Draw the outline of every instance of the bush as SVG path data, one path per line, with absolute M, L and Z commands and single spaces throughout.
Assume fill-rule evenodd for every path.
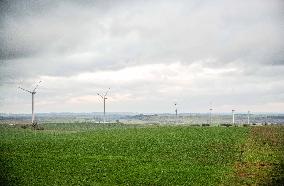
M 189 125 L 192 126 L 201 126 L 198 124 L 191 124 L 193 125 Z
M 21 128 L 25 129 L 28 128 L 28 125 L 21 125 Z
M 229 127 L 233 125 L 231 124 L 220 124 L 220 126 L 222 126 Z
M 37 122 L 36 120 L 32 125 L 33 129 L 36 130 L 44 130 L 44 128 L 42 126 L 40 127 Z
M 44 130 L 44 128 L 42 127 L 37 127 L 36 130 Z
M 202 124 L 202 126 L 210 126 L 210 124 Z

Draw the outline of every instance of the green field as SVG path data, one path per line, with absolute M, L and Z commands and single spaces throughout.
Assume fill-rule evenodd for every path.
M 279 183 L 283 180 L 281 176 L 283 169 L 282 143 L 284 130 L 280 127 L 273 129 L 266 127 L 257 131 L 258 127 L 207 127 L 132 125 L 114 124 L 102 125 L 86 124 L 43 124 L 44 130 L 38 130 L 24 129 L 18 126 L 0 125 L 0 147 L 1 153 L 0 157 L 1 179 L 0 185 L 229 185 L 233 183 L 237 184 Z M 275 137 L 273 143 L 269 144 L 270 137 L 266 139 L 262 129 L 269 129 L 271 135 Z M 261 168 L 253 166 L 261 162 L 266 164 Z M 265 145 L 258 145 L 264 142 L 260 140 L 265 140 Z

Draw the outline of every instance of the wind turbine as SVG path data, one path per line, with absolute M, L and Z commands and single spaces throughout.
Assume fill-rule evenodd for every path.
M 247 116 L 247 123 L 249 126 L 250 122 L 250 111 L 248 111 Z
M 235 116 L 234 118 L 235 114 L 234 112 L 235 112 L 234 108 L 232 111 L 232 122 L 234 126 L 235 122 Z
M 210 108 L 209 111 L 210 111 L 209 116 L 209 120 L 211 126 L 212 123 L 212 110 L 214 109 Z
M 209 113 L 209 118 L 210 126 L 212 123 L 212 109 L 213 111 L 212 106 L 212 102 L 210 102 Z
M 176 118 L 178 113 L 177 108 L 177 103 L 174 103 L 175 107 L 175 112 Z
M 103 119 L 105 124 L 105 102 L 107 98 L 108 97 L 106 97 L 110 89 L 111 88 L 109 88 L 104 95 L 103 97 L 101 94 L 97 93 L 97 95 L 101 97 L 103 99 L 104 109 L 104 116 Z
M 178 116 L 177 103 L 174 103 L 175 109 L 176 123 L 177 123 Z
M 32 97 L 32 124 L 34 124 L 35 117 L 34 110 L 34 95 L 36 94 L 36 90 L 41 82 L 40 80 L 33 90 L 27 90 L 19 86 L 18 88 L 23 90 L 24 91 L 29 92 L 27 93 L 31 93 Z

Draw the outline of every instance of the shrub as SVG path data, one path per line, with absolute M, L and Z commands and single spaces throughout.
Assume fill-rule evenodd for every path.
M 189 125 L 192 126 L 201 126 L 198 124 L 191 124 L 193 125 Z
M 44 128 L 42 127 L 37 127 L 36 130 L 44 130 Z
M 231 124 L 220 124 L 220 126 L 222 126 L 229 127 L 233 125 Z
M 210 124 L 202 124 L 202 126 L 210 126 Z
M 21 125 L 21 128 L 25 129 L 28 128 L 28 125 Z

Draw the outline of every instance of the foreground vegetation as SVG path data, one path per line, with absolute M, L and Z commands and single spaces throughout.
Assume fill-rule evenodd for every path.
M 240 160 L 235 163 L 235 174 L 232 181 L 236 184 L 243 185 L 284 185 L 284 126 L 280 127 L 275 126 L 273 127 L 269 126 L 263 127 L 251 127 L 247 142 L 241 146 L 242 155 Z
M 0 125 L 0 151 L 1 185 L 221 185 L 228 185 L 228 183 L 243 184 L 274 183 L 279 183 L 281 179 L 281 155 L 280 141 L 283 140 L 283 127 L 278 130 L 262 127 L 258 132 L 258 127 L 253 128 L 247 127 L 205 127 L 128 125 L 118 124 L 114 125 L 74 124 L 48 124 L 43 126 L 45 130 L 34 131 L 16 126 Z M 266 134 L 265 129 L 271 130 L 270 134 L 276 136 L 273 142 L 267 142 L 270 137 L 265 138 L 262 134 Z M 258 163 L 266 162 L 261 171 L 255 173 L 254 169 L 258 169 Z M 264 147 L 263 152 L 258 149 Z M 258 145 L 263 142 L 267 144 Z M 263 177 L 268 179 L 261 179 Z

